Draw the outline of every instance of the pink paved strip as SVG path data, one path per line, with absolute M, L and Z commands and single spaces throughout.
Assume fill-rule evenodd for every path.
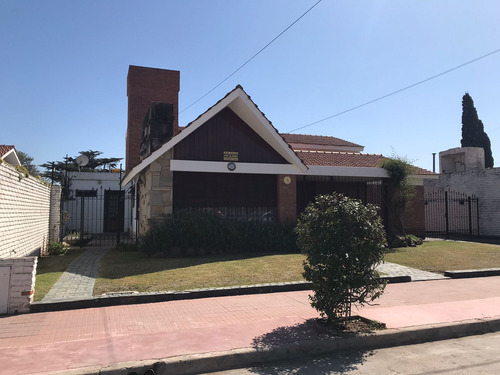
M 319 315 L 309 305 L 307 292 L 282 293 L 215 298 L 138 305 L 118 306 L 7 317 L 0 320 L 0 363 L 12 374 L 23 374 L 52 371 L 143 359 L 162 358 L 179 355 L 252 347 L 254 339 L 283 326 L 294 326 Z
M 386 292 L 375 306 L 366 306 L 360 310 L 359 314 L 367 318 L 386 323 L 387 328 L 399 328 L 430 324 L 453 322 L 477 318 L 500 316 L 500 277 L 486 277 L 482 278 L 460 279 L 453 280 L 451 279 L 388 285 Z
M 319 315 L 309 304 L 307 291 L 280 293 L 212 298 L 137 305 L 130 305 L 12 316 L 0 318 L 0 361 L 3 371 L 10 374 L 31 374 L 130 361 L 170 357 L 180 355 L 237 349 L 267 347 L 282 343 L 319 337 L 317 332 L 304 322 Z M 388 285 L 386 292 L 376 306 L 366 306 L 360 311 L 360 315 L 384 322 L 389 328 L 406 327 L 431 323 L 453 322 L 468 319 L 500 316 L 500 276 L 474 279 L 441 280 Z

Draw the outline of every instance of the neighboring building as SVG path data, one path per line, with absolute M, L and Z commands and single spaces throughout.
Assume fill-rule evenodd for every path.
M 129 233 L 133 224 L 130 216 L 131 208 L 131 197 L 130 186 L 122 188 L 120 184 L 120 170 L 113 172 L 67 172 L 70 180 L 70 200 L 63 202 L 63 236 L 72 233 L 96 234 L 105 233 Z
M 480 147 L 463 147 L 459 148 L 455 148 L 440 152 L 439 154 L 440 166 L 440 174 L 446 174 L 476 170 L 485 169 L 485 158 L 484 149 Z
M 0 145 L 0 159 L 1 159 L 10 164 L 14 166 L 20 166 L 21 164 L 16 152 L 15 147 L 12 145 Z
M 500 237 L 500 168 L 485 168 L 484 149 L 477 147 L 466 147 L 464 148 L 455 148 L 439 153 L 440 159 L 440 174 L 439 179 L 425 181 L 426 211 L 428 211 L 427 220 L 427 231 L 443 234 L 467 234 Z
M 385 156 L 362 154 L 363 146 L 333 137 L 279 133 L 242 88 L 238 86 L 187 126 L 180 129 L 177 122 L 178 113 L 179 72 L 167 70 L 129 66 L 127 97 L 129 101 L 126 157 L 127 173 L 121 185 L 132 184 L 135 194 L 135 205 L 133 210 L 140 234 L 178 210 L 190 210 L 215 212 L 227 218 L 245 220 L 255 219 L 294 222 L 308 203 L 318 194 L 336 191 L 381 206 L 381 215 L 387 220 L 386 203 L 389 198 L 386 190 L 387 172 L 379 166 Z M 419 169 L 414 177 L 418 195 L 405 221 L 408 229 L 417 234 L 424 233 L 423 178 L 437 176 L 431 172 Z
M 21 165 L 14 146 L 0 145 L 0 315 L 29 312 L 30 305 L 33 300 L 37 258 L 40 253 L 46 252 L 49 241 L 58 240 L 60 204 L 60 186 L 52 187 L 43 181 L 30 175 L 25 170 L 17 167 Z

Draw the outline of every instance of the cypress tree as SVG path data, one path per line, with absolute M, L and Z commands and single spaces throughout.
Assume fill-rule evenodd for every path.
M 483 148 L 485 152 L 485 167 L 488 168 L 492 168 L 494 165 L 494 160 L 492 155 L 491 144 L 490 138 L 484 130 L 484 128 L 483 124 L 481 120 L 479 120 L 480 128 L 483 131 L 480 133 L 479 146 L 479 147 L 483 147 Z
M 462 132 L 461 147 L 483 147 L 485 154 L 485 168 L 492 168 L 494 164 L 491 148 L 491 143 L 489 137 L 485 132 L 483 123 L 478 117 L 477 111 L 474 105 L 474 103 L 470 95 L 467 92 L 462 99 Z

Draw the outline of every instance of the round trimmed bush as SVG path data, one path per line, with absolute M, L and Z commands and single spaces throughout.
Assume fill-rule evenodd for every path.
M 311 305 L 319 311 L 321 315 L 331 322 L 336 324 L 350 316 L 352 303 L 362 305 L 379 297 L 385 288 L 385 283 L 380 281 L 375 268 L 383 259 L 386 248 L 386 241 L 384 228 L 376 206 L 370 204 L 365 205 L 360 201 L 335 193 L 329 195 L 319 195 L 307 207 L 301 216 L 296 229 L 298 246 L 306 256 L 303 274 L 306 280 L 311 281 L 314 294 L 311 298 Z

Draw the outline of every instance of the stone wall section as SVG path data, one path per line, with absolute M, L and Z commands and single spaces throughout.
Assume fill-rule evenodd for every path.
M 490 168 L 492 169 L 474 170 L 463 172 L 440 175 L 438 180 L 426 180 L 424 184 L 425 192 L 440 190 L 451 190 L 469 195 L 475 194 L 479 199 L 479 229 L 480 235 L 489 236 L 500 236 L 500 168 Z
M 139 197 L 139 235 L 146 233 L 153 225 L 163 222 L 168 217 L 173 213 L 173 173 L 170 169 L 170 161 L 172 158 L 172 149 L 153 162 L 141 173 L 140 180 L 142 184 Z
M 45 251 L 49 238 L 49 224 L 50 210 L 51 188 L 40 180 L 31 176 L 27 176 L 12 166 L 4 162 L 0 162 L 0 258 L 13 258 L 36 254 Z
M 57 185 L 53 185 L 51 188 L 50 197 L 50 205 L 49 228 L 49 241 L 54 241 L 59 242 L 60 238 L 60 229 L 61 201 L 61 187 Z
M 34 293 L 37 257 L 20 257 L 22 258 L 0 259 L 0 268 L 10 270 L 10 279 L 6 286 L 5 284 L 0 285 L 0 292 L 3 296 L 7 294 L 7 305 L 5 309 L 0 311 L 0 313 L 7 314 L 28 313 L 32 302 Z M 6 306 L 0 306 L 1 308 Z

